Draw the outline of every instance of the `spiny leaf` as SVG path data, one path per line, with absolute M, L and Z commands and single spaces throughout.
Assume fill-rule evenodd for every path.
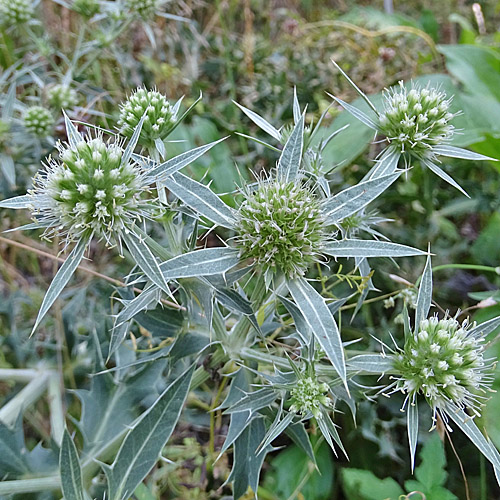
M 85 499 L 82 481 L 81 467 L 77 452 L 75 445 L 68 432 L 65 428 L 60 451 L 59 466 L 61 478 L 61 485 L 62 491 L 66 500 L 83 500 Z
M 333 241 L 325 245 L 323 252 L 334 257 L 398 257 L 426 255 L 426 252 L 404 245 L 394 243 L 375 240 L 367 240 L 345 239 L 343 240 Z

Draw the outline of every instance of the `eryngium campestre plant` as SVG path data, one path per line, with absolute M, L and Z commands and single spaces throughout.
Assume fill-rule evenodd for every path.
M 449 145 L 455 129 L 450 122 L 459 112 L 452 113 L 450 109 L 451 101 L 441 90 L 429 86 L 422 88 L 414 83 L 409 91 L 400 81 L 399 87 L 384 91 L 383 110 L 379 111 L 370 100 L 349 78 L 336 63 L 334 63 L 369 106 L 375 118 L 369 116 L 359 109 L 333 96 L 335 100 L 357 119 L 380 135 L 384 136 L 387 146 L 380 155 L 375 165 L 366 177 L 371 179 L 392 173 L 397 169 L 400 159 L 404 160 L 404 167 L 412 166 L 415 160 L 463 193 L 468 195 L 453 178 L 437 165 L 439 156 L 443 156 L 473 160 L 492 160 L 492 158 L 460 148 Z
M 174 126 L 177 120 L 177 112 L 164 95 L 155 90 L 147 90 L 139 86 L 130 96 L 125 102 L 120 105 L 120 115 L 118 123 L 120 133 L 126 137 L 131 137 L 134 130 L 143 116 L 145 115 L 145 118 L 138 143 L 146 148 L 150 148 L 154 147 L 157 140 L 164 141 Z
M 67 85 L 61 84 L 57 84 L 49 88 L 47 95 L 48 101 L 51 106 L 57 110 L 73 108 L 78 102 L 78 96 L 76 91 Z
M 316 418 L 321 418 L 322 415 L 321 410 L 322 407 L 330 407 L 332 402 L 327 395 L 330 389 L 328 384 L 318 382 L 314 377 L 310 377 L 299 378 L 294 386 L 290 391 L 290 396 L 289 403 L 292 403 L 288 411 L 299 413 L 304 416 L 310 413 Z
M 479 409 L 485 399 L 484 394 L 493 381 L 491 374 L 493 364 L 486 362 L 483 355 L 484 345 L 480 332 L 470 333 L 472 327 L 466 319 L 461 325 L 455 318 L 439 319 L 435 316 L 422 320 L 413 334 L 406 337 L 403 350 L 398 354 L 394 366 L 399 378 L 395 388 L 406 394 L 410 404 L 414 403 L 417 394 L 422 394 L 434 411 L 445 407 L 448 402 L 462 409 L 468 409 L 479 416 Z
M 319 201 L 309 188 L 301 183 L 273 180 L 260 182 L 255 192 L 247 190 L 245 199 L 240 206 L 237 228 L 238 234 L 236 241 L 241 251 L 242 258 L 252 258 L 266 272 L 283 272 L 287 277 L 301 276 L 312 263 L 319 261 L 319 256 L 326 239 L 324 222 Z
M 0 0 L 0 25 L 6 27 L 23 24 L 27 22 L 33 18 L 34 14 L 32 3 L 30 0 Z
M 147 201 L 140 199 L 149 190 L 146 175 L 134 161 L 124 161 L 123 150 L 119 142 L 106 142 L 99 136 L 95 138 L 88 137 L 73 146 L 58 144 L 59 159 L 49 159 L 44 170 L 34 178 L 35 187 L 32 191 L 34 214 L 39 221 L 50 225 L 44 235 L 62 234 L 70 241 L 95 235 L 104 238 L 109 245 L 119 240 L 125 229 L 147 217 L 155 206 L 154 201 Z M 43 196 L 43 204 L 36 203 Z
M 23 117 L 24 127 L 31 133 L 37 137 L 42 138 L 52 135 L 55 123 L 55 121 L 51 111 L 41 106 L 33 106 L 26 109 Z

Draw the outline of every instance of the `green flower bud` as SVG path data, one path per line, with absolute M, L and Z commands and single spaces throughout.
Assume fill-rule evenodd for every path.
M 84 17 L 88 19 L 92 18 L 95 15 L 100 12 L 100 3 L 96 0 L 74 0 L 71 5 L 71 9 L 79 14 Z
M 165 140 L 175 124 L 177 117 L 171 105 L 164 95 L 155 90 L 148 91 L 144 88 L 139 87 L 125 102 L 120 105 L 120 114 L 118 125 L 120 128 L 120 133 L 126 137 L 131 137 L 135 128 L 136 128 L 144 114 L 146 115 L 141 131 L 138 143 L 145 147 L 153 147 L 156 139 Z
M 246 198 L 240 206 L 237 229 L 238 233 L 236 242 L 241 250 L 242 258 L 252 258 L 264 271 L 281 272 L 290 277 L 303 275 L 310 264 L 319 261 L 319 255 L 325 241 L 324 223 L 318 200 L 308 188 L 292 182 L 270 181 L 272 182 L 261 182 L 255 192 L 246 193 Z
M 312 413 L 315 418 L 321 418 L 321 407 L 323 406 L 327 407 L 331 406 L 331 402 L 327 395 L 329 390 L 328 384 L 320 383 L 311 377 L 300 378 L 290 392 L 290 411 L 305 415 L 310 412 Z
M 53 115 L 49 110 L 41 106 L 33 106 L 26 109 L 24 116 L 24 125 L 27 130 L 34 135 L 41 138 L 49 136 L 53 133 L 55 122 Z
M 449 122 L 455 115 L 449 112 L 451 99 L 446 99 L 445 93 L 431 88 L 422 89 L 415 87 L 408 91 L 400 81 L 400 88 L 390 90 L 385 93 L 384 110 L 379 119 L 379 129 L 393 145 L 397 145 L 401 152 L 420 157 L 433 157 L 432 150 L 434 146 L 445 143 L 450 140 L 454 132 L 454 127 Z
M 491 384 L 491 377 L 487 372 L 491 365 L 487 365 L 483 356 L 484 346 L 480 337 L 469 334 L 469 325 L 465 321 L 462 325 L 453 318 L 438 320 L 435 316 L 422 321 L 414 334 L 407 336 L 403 351 L 397 355 L 395 367 L 400 377 L 395 387 L 408 395 L 411 401 L 418 393 L 422 394 L 433 408 L 443 408 L 446 403 L 452 403 L 460 408 L 469 408 L 478 414 L 477 410 L 484 398 L 481 394 Z
M 135 222 L 147 217 L 157 205 L 150 201 L 146 204 L 141 201 L 141 195 L 148 190 L 149 182 L 145 174 L 135 163 L 124 162 L 122 146 L 118 143 L 105 143 L 101 137 L 81 141 L 75 147 L 59 145 L 59 161 L 50 159 L 44 171 L 35 177 L 35 189 L 30 193 L 33 197 L 34 213 L 39 215 L 38 220 L 47 220 L 57 227 L 48 232 L 66 235 L 69 241 L 94 234 L 105 239 L 109 245 L 120 239 L 121 233 Z
M 58 110 L 65 109 L 70 109 L 76 106 L 78 102 L 78 96 L 75 90 L 66 85 L 61 84 L 57 84 L 48 89 L 48 101 L 50 105 L 54 108 Z
M 7 27 L 24 24 L 34 17 L 34 12 L 32 4 L 30 0 L 0 0 L 0 25 Z

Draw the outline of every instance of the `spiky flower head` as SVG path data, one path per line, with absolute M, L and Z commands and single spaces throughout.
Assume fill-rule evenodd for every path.
M 58 110 L 64 109 L 68 109 L 72 108 L 77 105 L 78 101 L 78 96 L 76 91 L 67 85 L 61 84 L 57 84 L 48 89 L 48 96 L 47 94 L 49 104 L 54 108 Z
M 150 20 L 154 15 L 158 8 L 159 4 L 158 0 L 125 0 L 125 5 L 129 11 L 135 13 L 144 20 Z
M 87 19 L 90 19 L 100 11 L 100 3 L 96 0 L 73 0 L 71 5 L 71 9 Z
M 484 394 L 492 382 L 491 369 L 493 365 L 483 358 L 484 347 L 482 333 L 471 333 L 471 327 L 466 319 L 461 325 L 456 319 L 448 317 L 440 320 L 434 316 L 421 322 L 415 333 L 406 337 L 404 348 L 397 356 L 395 368 L 399 375 L 395 388 L 406 394 L 409 401 L 413 401 L 417 394 L 422 394 L 433 409 L 440 409 L 451 403 L 461 409 L 468 408 L 478 415 L 484 399 Z
M 120 105 L 120 114 L 118 125 L 120 129 L 120 133 L 126 137 L 131 137 L 135 129 L 144 115 L 145 117 L 138 143 L 145 147 L 153 147 L 156 139 L 165 140 L 175 124 L 177 117 L 173 107 L 164 95 L 155 90 L 147 90 L 139 86 L 125 102 Z
M 58 145 L 59 153 L 59 161 L 50 159 L 44 170 L 35 177 L 35 188 L 30 193 L 33 199 L 34 214 L 39 221 L 49 223 L 52 227 L 45 234 L 49 237 L 55 234 L 65 235 L 68 241 L 95 236 L 104 238 L 109 246 L 120 239 L 121 234 L 136 222 L 148 217 L 156 206 L 154 202 L 141 200 L 141 196 L 148 191 L 148 180 L 145 173 L 135 164 L 125 158 L 123 149 L 118 142 L 105 142 L 100 136 L 79 141 L 75 146 Z
M 26 23 L 34 17 L 34 12 L 31 0 L 0 0 L 0 25 L 7 27 Z
M 409 92 L 404 86 L 401 81 L 399 88 L 386 91 L 384 97 L 384 111 L 380 114 L 379 123 L 380 132 L 384 134 L 392 144 L 397 146 L 401 152 L 420 157 L 433 157 L 432 147 L 445 143 L 450 140 L 454 132 L 454 127 L 449 122 L 455 115 L 449 111 L 451 99 L 447 99 L 446 94 L 438 89 L 430 88 L 420 88 L 414 85 Z
M 266 272 L 281 272 L 290 277 L 303 275 L 311 263 L 319 261 L 319 255 L 325 241 L 324 221 L 320 208 L 319 202 L 310 189 L 300 183 L 273 180 L 259 182 L 257 190 L 244 193 L 246 197 L 239 209 L 237 245 L 241 250 L 242 258 L 251 258 Z
M 41 106 L 33 106 L 26 109 L 24 116 L 24 126 L 29 132 L 40 138 L 50 136 L 53 132 L 55 121 L 51 111 Z
M 318 382 L 314 377 L 306 377 L 304 378 L 299 378 L 294 387 L 291 389 L 289 402 L 291 402 L 290 411 L 304 415 L 308 414 L 310 412 L 316 418 L 321 418 L 321 406 L 327 407 L 327 408 L 331 406 L 331 401 L 327 395 L 329 390 L 328 384 Z

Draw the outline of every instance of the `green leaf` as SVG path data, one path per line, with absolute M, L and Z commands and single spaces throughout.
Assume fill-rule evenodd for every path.
M 73 124 L 64 111 L 63 112 L 64 118 L 67 136 L 68 138 L 68 142 L 71 148 L 75 148 L 78 144 L 83 141 L 83 137 L 78 130 Z
M 0 420 L 0 447 L 2 451 L 0 454 L 0 473 L 3 479 L 12 479 L 12 476 L 17 477 L 30 472 L 30 469 L 25 456 L 26 449 L 24 439 L 21 419 L 20 418 L 12 430 Z
M 304 126 L 305 116 L 302 115 L 285 144 L 277 165 L 277 176 L 286 182 L 293 181 L 296 177 L 299 170 L 302 159 L 303 146 L 304 140 Z
M 39 325 L 41 321 L 66 285 L 81 262 L 85 251 L 89 242 L 87 239 L 80 239 L 75 246 L 59 269 L 52 281 L 44 297 L 34 326 L 32 330 L 32 335 Z
M 144 413 L 142 418 L 137 422 L 127 435 L 112 466 L 105 469 L 108 480 L 108 490 L 110 500 L 127 500 L 156 463 L 162 450 L 169 438 L 177 422 L 189 390 L 191 380 L 195 365 L 192 365 L 189 369 L 170 385 L 150 408 Z
M 32 208 L 34 204 L 34 196 L 27 194 L 11 198 L 0 201 L 0 208 L 19 209 L 23 209 Z
M 393 356 L 389 355 L 383 356 L 380 354 L 361 354 L 348 359 L 346 363 L 349 369 L 367 373 L 381 374 L 384 373 L 391 373 L 394 368 L 393 363 Z
M 180 255 L 160 264 L 160 268 L 165 280 L 222 274 L 226 272 L 239 263 L 239 254 L 238 250 L 227 247 L 218 247 L 197 250 Z
M 131 158 L 135 148 L 137 145 L 143 125 L 144 121 L 147 116 L 147 112 L 145 112 L 141 118 L 139 122 L 135 128 L 133 133 L 122 155 L 121 164 L 123 165 L 128 164 Z
M 429 312 L 432 300 L 432 290 L 433 286 L 432 281 L 432 276 L 431 257 L 428 255 L 418 292 L 416 309 L 414 330 L 417 331 L 421 322 L 428 317 Z
M 221 226 L 229 228 L 233 228 L 236 222 L 234 211 L 227 205 L 208 187 L 179 173 L 175 173 L 164 181 L 165 186 L 176 196 L 202 216 Z
M 16 182 L 16 171 L 14 162 L 13 158 L 9 155 L 5 154 L 0 154 L 0 167 L 2 172 L 10 186 L 14 186 Z
M 473 152 L 465 149 L 447 145 L 433 147 L 433 151 L 436 155 L 440 155 L 455 158 L 471 160 L 479 161 L 488 160 L 493 161 L 497 161 L 493 158 L 491 158 L 478 153 Z
M 61 485 L 62 491 L 66 500 L 83 500 L 85 499 L 82 481 L 81 468 L 80 463 L 75 445 L 68 432 L 65 428 L 63 436 L 60 453 L 59 464 L 61 479 Z
M 325 245 L 323 252 L 334 257 L 398 257 L 426 255 L 426 252 L 404 245 L 389 242 L 374 240 L 367 240 L 345 239 L 330 242 Z
M 281 135 L 279 131 L 272 125 L 263 118 L 253 111 L 239 104 L 233 100 L 233 103 L 241 109 L 245 115 L 253 121 L 257 126 L 277 140 L 280 141 L 281 139 Z
M 278 393 L 274 389 L 266 387 L 253 392 L 247 393 L 228 408 L 224 413 L 227 414 L 237 412 L 241 412 L 249 410 L 253 413 L 260 409 L 268 406 L 274 402 L 278 397 Z
M 421 163 L 431 170 L 434 173 L 458 190 L 463 194 L 469 198 L 471 198 L 464 189 L 448 174 L 442 169 L 438 166 L 432 162 L 426 159 L 421 159 Z
M 362 111 L 355 107 L 336 97 L 331 94 L 326 93 L 337 102 L 348 112 L 357 119 L 367 126 L 373 130 L 377 131 L 378 127 L 372 119 Z
M 273 422 L 273 424 L 268 430 L 262 442 L 259 446 L 259 449 L 264 448 L 271 444 L 273 440 L 277 438 L 280 434 L 286 430 L 292 422 L 295 414 L 290 412 L 285 415 L 285 417 L 280 421 Z
M 321 346 L 332 363 L 344 384 L 347 388 L 346 371 L 343 348 L 339 330 L 335 321 L 322 296 L 303 278 L 288 279 L 287 286 L 297 306 L 300 310 L 305 320 Z
M 322 211 L 328 224 L 334 224 L 355 213 L 362 209 L 377 197 L 384 191 L 399 177 L 400 173 L 396 173 L 362 182 L 344 190 L 332 197 L 327 199 L 323 204 Z
M 408 438 L 410 451 L 411 465 L 411 470 L 413 474 L 415 464 L 415 457 L 418 438 L 419 417 L 418 412 L 417 399 L 413 402 L 409 399 L 407 406 L 407 424 Z
M 406 494 L 393 478 L 379 479 L 370 471 L 351 468 L 343 468 L 341 474 L 343 489 L 346 496 L 350 500 L 399 500 L 400 496 Z
M 399 161 L 401 157 L 401 152 L 395 147 L 390 146 L 385 149 L 380 157 L 375 161 L 375 165 L 368 173 L 363 180 L 369 179 L 373 179 L 391 174 L 395 172 L 397 168 Z
M 160 266 L 156 258 L 153 254 L 150 249 L 141 236 L 132 231 L 122 233 L 122 238 L 135 262 L 148 278 L 150 280 L 162 290 L 166 293 L 171 296 L 171 292 L 169 288 L 167 280 L 164 277 L 161 271 Z
M 176 156 L 175 157 L 164 162 L 152 169 L 148 172 L 148 176 L 152 178 L 152 181 L 161 183 L 169 176 L 175 173 L 184 167 L 190 164 L 200 157 L 214 146 L 219 143 L 225 140 L 227 138 L 224 138 L 191 150 Z

